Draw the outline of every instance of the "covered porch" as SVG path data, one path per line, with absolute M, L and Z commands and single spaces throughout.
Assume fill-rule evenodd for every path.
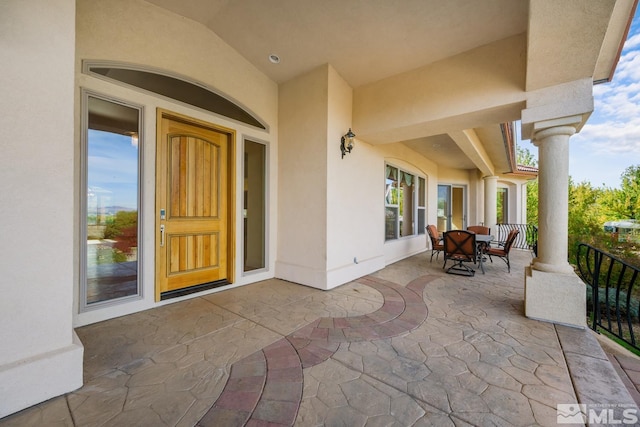
M 80 424 L 102 417 L 106 423 L 190 424 L 246 413 L 260 421 L 280 408 L 289 407 L 287 422 L 299 421 L 413 415 L 418 420 L 441 416 L 463 424 L 470 414 L 512 420 L 502 405 L 527 400 L 527 422 L 547 421 L 553 414 L 546 387 L 557 388 L 563 399 L 572 397 L 566 368 L 559 385 L 546 383 L 543 365 L 562 367 L 558 328 L 532 319 L 584 325 L 584 291 L 566 259 L 569 138 L 583 127 L 593 109 L 593 84 L 611 80 L 637 1 L 408 1 L 373 8 L 365 1 L 185 2 L 174 0 L 7 0 L 0 3 L 0 27 L 3 38 L 0 106 L 5 154 L 0 162 L 0 179 L 8 184 L 0 194 L 3 212 L 0 291 L 0 417 L 55 399 L 3 422 L 31 416 Z M 496 264 L 471 280 L 443 276 L 440 266 L 426 264 L 424 225 L 459 220 L 448 228 L 526 222 L 526 174 L 520 174 L 515 157 L 515 128 L 539 148 L 539 239 L 537 259 L 523 257 L 507 276 Z M 132 292 L 95 301 L 93 272 L 104 253 L 124 243 L 127 272 L 114 268 L 104 281 L 105 288 L 125 276 Z M 269 358 L 272 351 L 289 353 L 281 363 L 299 373 L 286 386 L 301 389 L 284 402 L 271 399 Z M 263 388 L 240 391 L 253 398 L 254 406 L 222 390 L 235 362 L 261 377 Z M 122 211 L 129 220 L 114 239 L 102 220 L 115 222 Z M 356 147 L 345 155 L 339 143 L 350 133 L 356 133 Z M 441 192 L 449 191 L 456 211 L 441 210 Z M 117 194 L 124 174 L 128 179 L 127 194 L 107 200 L 105 194 Z M 206 91 L 207 107 L 183 94 Z M 382 410 L 360 404 L 375 400 L 384 393 Z M 529 347 L 542 348 L 549 358 L 526 355 Z M 97 132 L 107 132 L 113 141 L 104 145 Z M 543 386 L 542 398 L 530 392 Z
M 268 422 L 291 425 L 557 425 L 557 404 L 635 404 L 591 331 L 529 319 L 524 316 L 522 270 L 533 261 L 529 251 L 514 250 L 510 275 L 501 261 L 486 264 L 486 273 L 468 277 L 443 274 L 441 259 L 430 264 L 428 251 L 397 262 L 375 273 L 327 291 L 273 279 L 156 308 L 76 329 L 85 346 L 84 386 L 77 390 L 0 420 L 1 427 L 20 425 L 242 425 L 249 420 L 256 425 Z

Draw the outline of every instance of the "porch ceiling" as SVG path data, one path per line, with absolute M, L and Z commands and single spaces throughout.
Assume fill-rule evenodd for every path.
M 402 143 L 425 157 L 430 159 L 439 165 L 455 169 L 478 169 L 483 170 L 482 165 L 474 162 L 473 157 L 464 152 L 463 150 L 449 134 L 441 134 L 410 140 Z M 494 125 L 472 129 L 472 131 L 483 144 L 488 156 L 492 161 L 492 173 L 504 173 L 511 172 L 508 158 L 503 154 L 505 150 L 502 132 L 499 125 Z
M 418 153 L 440 165 L 450 168 L 461 169 L 475 169 L 474 163 L 464 155 L 463 151 L 458 147 L 450 136 L 446 134 L 436 135 L 412 140 L 404 142 L 404 144 Z
M 237 1 L 223 0 L 148 0 L 152 3 L 204 24 L 276 82 L 281 83 L 326 63 L 330 63 L 353 88 L 423 66 L 431 63 L 526 31 L 528 2 L 508 0 L 447 0 L 404 0 L 400 2 L 357 0 L 280 0 L 274 1 L 252 0 Z M 280 56 L 281 64 L 270 63 L 268 56 L 273 53 Z
M 637 0 L 606 2 L 539 0 L 534 2 L 507 0 L 404 0 L 400 2 L 360 0 L 242 0 L 146 0 L 151 3 L 198 22 L 209 28 L 273 81 L 283 83 L 324 64 L 330 64 L 354 90 L 354 126 L 358 125 L 357 134 L 371 144 L 403 142 L 444 165 L 454 159 L 456 168 L 476 168 L 479 161 L 465 156 L 465 149 L 439 136 L 450 131 L 473 131 L 484 147 L 485 169 L 494 167 L 497 174 L 505 171 L 508 160 L 502 139 L 494 137 L 501 122 L 517 120 L 527 101 L 527 92 L 579 79 L 608 80 L 612 75 Z M 269 61 L 270 54 L 278 55 L 282 61 L 277 65 Z M 441 148 L 440 152 L 431 149 L 436 139 Z

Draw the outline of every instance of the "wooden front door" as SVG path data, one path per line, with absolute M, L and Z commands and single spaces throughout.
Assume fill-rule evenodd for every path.
M 231 187 L 233 164 L 232 160 L 234 131 L 189 119 L 160 110 L 158 116 L 156 182 L 156 301 L 230 283 L 233 263 L 232 255 L 232 194 Z

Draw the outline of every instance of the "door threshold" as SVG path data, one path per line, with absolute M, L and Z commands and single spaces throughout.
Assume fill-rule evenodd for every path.
M 226 285 L 231 283 L 226 279 L 222 279 L 220 280 L 197 285 L 191 286 L 187 288 L 178 289 L 170 291 L 162 292 L 160 295 L 160 301 L 183 296 L 219 287 Z

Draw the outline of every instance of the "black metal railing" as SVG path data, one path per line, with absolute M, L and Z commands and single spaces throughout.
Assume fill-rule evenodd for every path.
M 505 242 L 508 234 L 511 230 L 515 229 L 520 230 L 512 246 L 513 248 L 526 249 L 532 250 L 537 255 L 538 229 L 535 225 L 525 224 L 497 224 L 494 236 L 494 240 L 501 242 Z
M 639 350 L 638 344 L 640 340 L 640 320 L 638 316 L 640 307 L 640 290 L 637 283 L 640 270 L 610 254 L 584 243 L 578 245 L 577 262 L 578 273 L 587 285 L 587 312 L 590 317 L 590 327 L 597 332 L 598 328 L 605 330 Z

